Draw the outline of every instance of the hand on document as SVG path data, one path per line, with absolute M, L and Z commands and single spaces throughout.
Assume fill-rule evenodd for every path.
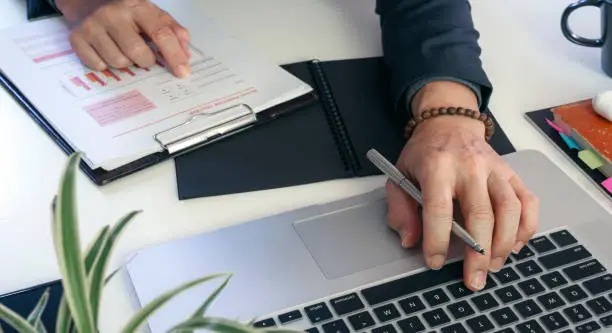
M 538 200 L 525 186 L 519 177 L 488 144 L 485 139 L 485 126 L 478 120 L 456 115 L 432 117 L 418 125 L 402 152 L 396 165 L 400 171 L 415 178 L 420 185 L 423 199 L 422 212 L 422 225 L 418 215 L 417 204 L 392 182 L 387 185 L 389 225 L 398 232 L 405 247 L 415 246 L 422 236 L 424 256 L 429 267 L 437 269 L 445 264 L 450 239 L 454 197 L 459 203 L 466 229 L 487 252 L 484 256 L 466 247 L 464 270 L 465 285 L 474 290 L 480 290 L 484 287 L 488 271 L 498 271 L 504 264 L 511 251 L 519 251 L 534 234 L 537 227 L 539 205 Z M 456 83 L 447 84 L 442 83 L 439 88 L 427 86 L 414 98 L 412 108 L 415 113 L 437 107 L 461 106 L 477 110 L 477 101 L 471 89 Z
M 155 63 L 156 59 L 154 52 L 146 43 L 145 38 L 150 40 L 157 48 L 176 76 L 185 77 L 189 75 L 189 50 L 188 45 L 190 37 L 188 31 L 183 27 L 170 15 L 149 1 L 135 0 L 56 0 L 56 5 L 66 18 L 73 26 L 70 38 L 70 42 L 77 55 L 85 64 L 94 69 L 101 71 L 108 67 L 125 68 L 133 64 L 143 67 L 150 67 Z

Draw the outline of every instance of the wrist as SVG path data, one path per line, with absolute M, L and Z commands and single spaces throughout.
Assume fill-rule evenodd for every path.
M 478 110 L 478 99 L 475 93 L 468 87 L 460 83 L 451 81 L 435 81 L 427 84 L 417 92 L 410 102 L 409 108 L 412 112 L 413 117 L 421 115 L 424 111 L 441 107 L 461 107 L 467 109 Z

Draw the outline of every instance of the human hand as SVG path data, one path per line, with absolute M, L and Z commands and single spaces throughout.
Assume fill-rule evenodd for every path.
M 147 0 L 56 0 L 57 6 L 71 26 L 70 43 L 76 54 L 83 63 L 96 70 L 103 70 L 108 67 L 123 68 L 135 64 L 141 67 L 150 67 L 157 61 L 153 51 L 147 44 L 145 40 L 150 40 L 157 48 L 173 73 L 179 77 L 187 77 L 190 71 L 189 64 L 190 53 L 188 46 L 190 38 L 189 32 L 183 27 L 169 14 Z
M 388 203 L 388 225 L 400 234 L 403 247 L 414 247 L 422 237 L 425 260 L 430 268 L 439 269 L 444 265 L 449 245 L 453 213 L 453 198 L 457 199 L 465 222 L 465 228 L 487 252 L 483 255 L 466 246 L 464 266 L 464 284 L 473 291 L 481 290 L 486 282 L 487 271 L 497 271 L 501 269 L 511 251 L 518 252 L 528 240 L 532 238 L 537 228 L 539 205 L 538 198 L 529 191 L 518 176 L 489 145 L 484 139 L 485 129 L 483 122 L 466 117 L 449 115 L 430 118 L 419 125 L 401 153 L 396 165 L 398 169 L 416 180 L 421 188 L 423 200 L 421 223 L 416 203 L 394 183 L 388 182 L 386 188 Z M 471 90 L 460 84 L 449 82 L 437 82 L 422 89 L 412 102 L 416 113 L 433 107 L 456 106 L 477 109 L 477 101 Z

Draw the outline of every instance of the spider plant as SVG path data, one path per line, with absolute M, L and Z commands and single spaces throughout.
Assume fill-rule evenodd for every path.
M 52 202 L 52 233 L 64 291 L 57 316 L 56 333 L 98 333 L 99 314 L 101 298 L 104 285 L 112 276 L 107 276 L 107 266 L 115 245 L 123 232 L 140 211 L 132 211 L 119 220 L 114 226 L 106 226 L 101 229 L 85 251 L 81 250 L 80 244 L 75 189 L 75 178 L 81 158 L 79 153 L 70 154 L 61 179 L 59 190 Z M 172 328 L 169 332 L 183 333 L 192 332 L 197 329 L 205 329 L 210 331 L 238 333 L 243 332 L 281 332 L 276 329 L 257 329 L 248 324 L 222 318 L 206 317 L 206 311 L 230 280 L 232 274 L 214 274 L 191 281 L 166 292 L 139 310 L 123 327 L 121 333 L 135 333 L 143 326 L 149 317 L 174 297 L 198 285 L 218 279 L 222 279 L 220 284 L 188 319 Z M 0 333 L 2 333 L 2 321 L 21 333 L 46 333 L 47 329 L 43 325 L 41 318 L 49 298 L 48 288 L 26 319 L 22 317 L 7 307 L 0 304 Z

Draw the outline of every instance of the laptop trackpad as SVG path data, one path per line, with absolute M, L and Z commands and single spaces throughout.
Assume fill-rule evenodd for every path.
M 384 200 L 352 208 L 296 222 L 294 226 L 309 251 L 327 279 L 334 279 L 392 262 L 406 257 L 416 255 L 415 251 L 409 251 L 402 248 L 398 235 L 386 225 L 386 205 Z

